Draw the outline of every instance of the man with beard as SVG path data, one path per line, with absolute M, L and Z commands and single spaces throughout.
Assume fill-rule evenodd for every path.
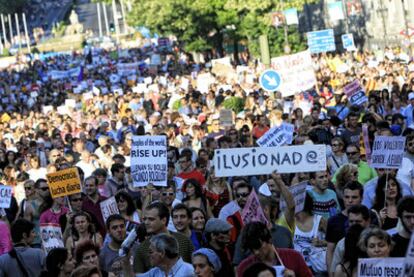
M 329 184 L 327 171 L 321 171 L 317 172 L 310 172 L 310 182 L 314 188 L 308 191 L 314 202 L 313 207 L 313 213 L 316 215 L 320 215 L 327 219 L 331 216 L 335 215 L 341 211 L 339 202 L 338 201 L 336 193 L 332 190 L 328 188 Z
M 207 221 L 205 228 L 205 233 L 208 243 L 207 247 L 213 250 L 217 255 L 220 259 L 222 266 L 219 272 L 217 272 L 217 276 L 234 276 L 234 271 L 232 265 L 233 253 L 234 248 L 230 241 L 230 231 L 232 227 L 230 224 L 223 220 L 215 218 L 212 218 Z
M 100 195 L 98 190 L 98 186 L 99 180 L 94 176 L 90 176 L 85 179 L 83 186 L 83 189 L 86 196 L 87 197 L 83 197 L 82 204 L 82 210 L 86 211 L 94 216 L 98 221 L 98 230 L 103 237 L 105 237 L 105 225 L 102 214 L 100 206 L 100 202 L 106 200 L 106 197 Z
M 104 245 L 101 250 L 99 257 L 99 263 L 103 271 L 112 272 L 116 274 L 122 270 L 123 263 L 119 263 L 119 250 L 123 241 L 125 240 L 126 236 L 126 224 L 125 220 L 122 216 L 118 214 L 113 215 L 109 216 L 106 222 L 107 231 L 111 239 L 109 243 Z
M 392 236 L 392 240 L 393 240 L 395 244 L 391 254 L 392 257 L 405 257 L 407 249 L 412 233 L 414 229 L 414 196 L 406 196 L 400 200 L 397 206 L 397 211 L 398 217 L 402 224 L 402 228 L 397 233 Z
M 230 235 L 231 242 L 236 242 L 237 238 L 241 231 L 244 225 L 241 217 L 241 213 L 246 203 L 252 189 L 252 188 L 247 182 L 244 178 L 236 177 L 233 180 L 232 185 L 234 193 L 234 200 L 223 206 L 219 213 L 219 219 L 226 221 L 232 225 L 231 236 Z
M 190 228 L 191 220 L 191 213 L 189 209 L 186 205 L 182 204 L 178 204 L 172 209 L 171 214 L 172 220 L 175 227 L 178 233 L 180 233 L 188 237 L 189 238 L 191 238 L 192 234 L 192 232 Z

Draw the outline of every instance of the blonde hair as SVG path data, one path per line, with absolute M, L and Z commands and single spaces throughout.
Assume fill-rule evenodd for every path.
M 358 171 L 358 167 L 356 165 L 352 164 L 346 164 L 339 168 L 336 176 L 336 180 L 335 184 L 336 188 L 340 189 L 341 190 L 343 189 L 346 183 L 350 181 L 349 176 L 353 171 Z

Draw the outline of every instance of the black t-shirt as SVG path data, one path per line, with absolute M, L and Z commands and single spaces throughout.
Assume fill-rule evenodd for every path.
M 334 216 L 333 216 L 328 219 L 326 235 L 326 241 L 328 242 L 335 243 L 335 244 L 340 240 L 345 237 L 346 227 L 349 218 L 341 213 L 338 214 Z
M 392 236 L 392 240 L 393 240 L 395 244 L 392 251 L 391 252 L 391 257 L 404 257 L 406 256 L 406 252 L 409 244 L 410 239 L 408 238 L 404 238 L 397 233 Z

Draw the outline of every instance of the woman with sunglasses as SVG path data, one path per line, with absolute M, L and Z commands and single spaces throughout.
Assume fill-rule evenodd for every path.
M 343 207 L 343 192 L 345 185 L 349 182 L 354 181 L 358 181 L 358 168 L 356 165 L 352 164 L 344 164 L 337 172 L 336 177 L 334 185 L 335 185 L 335 190 L 341 207 Z
M 99 233 L 95 232 L 95 228 L 92 222 L 90 217 L 88 213 L 83 212 L 79 212 L 74 214 L 71 221 L 71 234 L 67 239 L 65 244 L 67 249 L 69 249 L 72 253 L 79 244 L 89 240 L 93 242 L 96 246 L 101 247 L 103 239 Z
M 391 175 L 385 174 L 379 178 L 375 192 L 375 199 L 373 207 L 373 211 L 375 211 L 379 219 L 380 225 L 383 230 L 387 230 L 396 227 L 398 222 L 397 207 L 398 202 L 402 197 L 401 189 L 399 183 L 395 177 Z
M 183 191 L 186 195 L 182 202 L 184 204 L 188 207 L 191 208 L 199 208 L 203 210 L 206 214 L 208 218 L 212 217 L 213 216 L 210 205 L 209 204 L 204 195 L 201 187 L 197 180 L 193 179 L 189 179 L 184 182 L 183 187 Z
M 141 222 L 139 214 L 136 208 L 132 198 L 127 192 L 123 191 L 118 191 L 115 196 L 115 199 L 117 203 L 118 209 L 121 215 L 127 220 L 126 227 L 127 232 L 130 232 L 135 226 Z
M 344 148 L 345 145 L 343 141 L 340 137 L 335 137 L 332 139 L 331 150 L 332 148 L 332 153 L 327 158 L 327 166 L 332 177 L 338 169 L 343 165 L 347 164 L 348 163 L 348 159 Z

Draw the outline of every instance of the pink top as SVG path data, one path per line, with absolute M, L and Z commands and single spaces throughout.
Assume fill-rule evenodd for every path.
M 40 217 L 40 224 L 44 224 L 49 223 L 59 224 L 59 218 L 63 215 L 65 214 L 70 210 L 66 207 L 62 207 L 59 213 L 55 213 L 50 209 L 47 210 L 42 213 Z
M 8 224 L 3 221 L 0 220 L 0 234 L 2 234 L 0 237 L 0 256 L 4 254 L 9 252 L 12 248 L 11 234 L 10 231 Z

